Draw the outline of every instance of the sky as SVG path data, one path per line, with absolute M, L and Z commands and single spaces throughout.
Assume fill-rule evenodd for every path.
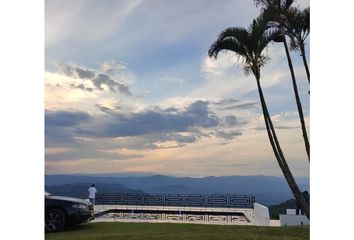
M 180 1 L 144 0 L 86 1 L 53 0 L 45 2 L 45 174 L 102 173 L 154 173 L 177 176 L 269 175 L 282 176 L 273 153 L 266 133 L 255 80 L 252 75 L 245 76 L 234 54 L 230 52 L 221 52 L 217 59 L 209 58 L 207 54 L 209 48 L 220 32 L 228 27 L 248 27 L 253 18 L 258 17 L 259 11 L 250 0 L 228 0 L 214 1 L 210 0 Z M 289 70 L 282 45 L 272 44 L 266 49 L 271 59 L 261 72 L 261 80 L 268 106 L 282 147 L 294 176 L 309 177 L 309 166 L 304 145 Z M 298 52 L 291 52 L 292 57 L 307 127 L 310 130 L 308 84 L 302 61 Z M 309 1 L 296 1 L 301 8 L 309 6 Z
M 3 191 L 16 197 L 20 190 L 22 196 L 32 196 L 28 200 L 32 206 L 26 210 L 32 217 L 30 223 L 22 226 L 25 231 L 18 231 L 17 217 L 12 212 L 12 208 L 3 208 L 4 213 L 7 217 L 0 220 L 3 226 L 2 235 L 9 236 L 15 234 L 26 239 L 30 233 L 38 239 L 44 239 L 42 228 L 44 210 L 43 206 L 44 172 L 44 109 L 54 109 L 48 105 L 48 88 L 44 96 L 45 84 L 43 66 L 45 65 L 45 74 L 59 72 L 55 64 L 66 62 L 88 68 L 90 64 L 94 67 L 105 61 L 114 59 L 118 62 L 123 61 L 136 76 L 138 71 L 132 68 L 133 61 L 118 57 L 118 53 L 103 59 L 83 57 L 78 62 L 78 46 L 84 46 L 82 42 L 69 50 L 65 45 L 73 44 L 83 33 L 69 38 L 66 32 L 66 43 L 56 50 L 57 56 L 48 53 L 48 40 L 46 36 L 45 59 L 44 63 L 44 40 L 49 26 L 44 1 L 13 0 L 1 2 L 0 13 L 2 34 L 0 62 L 3 85 L 0 104 L 2 111 L 0 128 L 2 139 L 1 159 L 0 163 L 2 171 L 1 177 Z M 345 238 L 351 234 L 351 218 L 354 209 L 347 208 L 345 212 L 338 213 L 343 221 L 328 221 L 323 209 L 328 207 L 326 203 L 338 201 L 338 195 L 347 196 L 352 182 L 352 142 L 350 138 L 353 134 L 352 81 L 348 81 L 352 73 L 352 62 L 347 58 L 353 55 L 352 41 L 350 37 L 324 41 L 328 36 L 328 29 L 335 29 L 335 32 L 344 32 L 350 36 L 352 9 L 349 1 L 311 1 L 311 122 L 311 128 L 308 121 L 308 102 L 306 94 L 301 95 L 302 103 L 306 105 L 306 121 L 311 133 L 311 195 L 312 209 L 311 238 Z M 247 162 L 247 158 L 242 156 L 261 149 L 267 152 L 267 157 L 253 157 L 254 163 L 249 167 L 258 174 L 263 174 L 267 171 L 272 171 L 272 175 L 282 175 L 276 165 L 264 133 L 258 133 L 263 139 L 257 140 L 256 132 L 248 130 L 228 145 L 235 155 L 232 160 L 234 164 Z M 204 46 L 199 49 L 201 58 L 206 60 L 206 52 L 220 31 L 229 26 L 247 26 L 249 20 L 257 15 L 258 11 L 247 1 L 243 1 L 249 7 L 242 9 L 227 9 L 228 15 L 218 7 L 216 12 L 203 19 L 203 23 L 212 17 L 221 25 L 203 33 L 206 39 L 198 37 L 198 41 L 205 41 Z M 245 77 L 240 73 L 241 69 L 234 64 L 228 69 L 234 76 L 227 86 L 214 84 L 213 92 L 222 91 L 221 87 L 237 88 L 236 84 L 249 84 L 254 93 L 245 93 L 241 100 L 252 99 L 258 103 L 254 89 L 254 80 L 252 76 Z M 291 150 L 287 147 L 286 154 L 294 174 L 299 176 L 308 174 L 304 147 L 298 145 L 299 151 Z M 262 74 L 276 74 L 274 68 L 284 83 L 284 91 L 289 89 L 284 57 L 273 53 L 272 60 L 263 70 Z M 282 112 L 288 112 L 294 110 L 294 103 L 290 97 L 284 97 L 289 103 L 276 100 L 282 96 L 278 91 L 276 96 L 268 87 L 266 96 L 274 119 L 284 104 Z M 68 167 L 77 161 L 68 158 L 56 167 L 56 173 L 85 172 L 82 170 Z M 288 146 L 291 141 L 300 143 L 299 131 L 292 136 L 283 129 L 277 133 L 282 135 L 282 147 Z M 297 53 L 292 53 L 293 61 L 300 70 L 295 71 L 301 88 L 306 88 L 303 71 Z M 0 198 L 1 206 L 23 205 L 23 198 Z M 240 165 L 236 168 L 227 167 L 224 174 L 231 173 L 249 174 L 251 172 Z M 208 175 L 209 172 L 189 171 L 189 167 L 183 166 L 174 169 L 187 172 L 180 175 Z M 147 63 L 152 64 L 151 57 L 148 62 L 144 59 L 138 59 L 141 67 Z M 75 104 L 73 106 L 56 108 L 79 111 Z M 117 168 L 103 171 L 120 171 L 123 166 L 119 160 Z M 70 25 L 63 25 L 59 32 L 69 30 L 68 26 L 74 26 L 71 20 Z M 66 16 L 58 17 L 55 10 L 50 15 L 64 21 Z M 260 111 L 259 106 L 251 116 L 259 118 Z M 248 13 L 250 15 L 244 22 L 238 16 Z M 46 159 L 46 173 L 53 168 Z M 194 70 L 189 73 L 200 74 L 200 66 Z M 220 74 L 225 73 L 227 64 L 224 68 L 218 68 Z M 302 157 L 289 159 L 295 152 Z M 93 49 L 87 48 L 80 53 L 90 53 Z M 69 14 L 75 6 L 61 12 Z M 231 22 L 226 22 L 223 18 L 231 15 Z M 301 1 L 300 6 L 307 6 L 309 2 Z M 57 152 L 64 147 L 57 143 Z M 59 59 L 60 52 L 68 57 Z M 215 64 L 221 64 L 221 54 Z M 158 9 L 157 17 L 165 12 Z M 262 83 L 265 83 L 271 79 L 262 78 Z M 187 28 L 193 26 L 189 23 L 182 27 Z M 225 159 L 220 153 L 217 160 Z M 96 53 L 98 48 L 102 50 L 102 45 L 97 44 Z M 266 162 L 270 165 L 265 168 L 262 162 Z M 133 54 L 133 47 L 126 54 Z M 202 152 L 199 147 L 193 153 Z M 111 44 L 104 47 L 113 47 L 118 45 Z M 58 32 L 56 37 L 65 37 Z M 235 91 L 235 98 L 241 93 Z M 196 38 L 188 38 L 189 43 Z M 89 41 L 87 37 L 79 40 Z M 160 20 L 159 24 L 168 24 Z M 327 193 L 334 190 L 336 194 Z M 205 78 L 203 86 L 208 82 Z M 94 173 L 95 166 L 90 169 Z M 69 96 L 63 95 L 62 100 Z M 139 95 L 133 90 L 133 95 Z M 294 124 L 299 125 L 294 118 Z M 101 161 L 95 165 L 105 163 Z M 56 48 L 53 44 L 52 51 Z M 287 135 L 291 140 L 286 140 Z M 272 45 L 268 51 L 272 51 Z

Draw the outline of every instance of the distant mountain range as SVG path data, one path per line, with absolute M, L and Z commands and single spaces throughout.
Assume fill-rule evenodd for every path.
M 86 198 L 88 188 L 91 184 L 95 184 L 98 192 L 133 192 L 156 193 L 166 193 L 205 194 L 227 194 L 254 195 L 256 198 L 256 202 L 266 205 L 278 204 L 287 200 L 293 197 L 291 192 L 286 182 L 283 178 L 271 176 L 232 176 L 210 177 L 197 178 L 185 177 L 177 177 L 160 175 L 144 176 L 129 176 L 109 174 L 110 175 L 46 175 L 45 178 L 46 191 L 50 192 L 54 194 L 71 196 L 76 197 Z M 301 190 L 309 190 L 309 178 L 296 178 Z
M 88 188 L 92 185 L 89 183 L 72 183 L 70 184 L 56 185 L 50 186 L 46 186 L 46 191 L 54 195 L 56 195 L 74 197 L 86 199 L 88 198 Z M 100 193 L 142 193 L 142 191 L 140 190 L 130 189 L 118 184 L 102 183 L 98 183 L 94 186 L 102 192 Z

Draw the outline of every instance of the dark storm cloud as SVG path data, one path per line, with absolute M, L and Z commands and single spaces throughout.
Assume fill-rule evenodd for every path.
M 132 94 L 128 86 L 124 85 L 124 84 L 114 80 L 109 75 L 101 73 L 96 73 L 96 71 L 79 67 L 73 67 L 69 65 L 61 63 L 60 63 L 58 64 L 57 64 L 59 72 L 63 73 L 64 75 L 77 78 L 83 80 L 87 80 L 91 81 L 96 88 L 97 90 L 104 91 L 104 89 L 101 85 L 106 85 L 109 89 L 110 91 L 115 92 L 119 92 L 126 95 L 131 96 L 132 96 Z M 82 90 L 91 91 L 91 88 L 85 88 L 82 83 L 81 85 L 72 85 L 72 87 L 75 87 Z
M 50 126 L 52 125 L 66 127 L 71 126 L 78 125 L 83 122 L 91 119 L 90 115 L 84 112 L 79 112 L 59 111 L 46 111 L 45 114 L 45 124 L 46 126 Z
M 117 137 L 136 136 L 153 133 L 164 132 L 182 132 L 187 131 L 191 128 L 195 127 L 204 128 L 214 127 L 218 125 L 220 120 L 215 114 L 209 111 L 208 103 L 203 101 L 196 101 L 190 105 L 184 110 L 180 110 L 176 112 L 152 110 L 142 112 L 125 114 L 113 114 L 111 120 L 103 124 L 99 125 L 94 128 L 78 128 L 77 133 L 90 136 L 103 137 Z

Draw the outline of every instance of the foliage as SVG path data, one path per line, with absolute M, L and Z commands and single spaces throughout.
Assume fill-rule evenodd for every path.
M 220 51 L 225 50 L 233 51 L 238 56 L 243 67 L 244 72 L 246 75 L 252 72 L 256 75 L 260 74 L 259 73 L 259 69 L 263 67 L 270 59 L 267 55 L 261 53 L 266 48 L 268 44 L 274 37 L 276 33 L 270 27 L 267 31 L 268 25 L 267 27 L 268 22 L 261 13 L 261 15 L 258 18 L 254 19 L 251 25 L 247 29 L 240 27 L 231 27 L 226 29 L 220 33 L 217 39 L 210 48 L 208 53 L 210 57 L 214 57 L 216 58 Z
M 290 199 L 290 200 L 283 202 L 277 205 L 273 205 L 269 207 L 269 212 L 271 220 L 272 219 L 279 219 L 279 214 L 286 214 L 286 209 L 296 209 L 296 203 L 295 199 Z

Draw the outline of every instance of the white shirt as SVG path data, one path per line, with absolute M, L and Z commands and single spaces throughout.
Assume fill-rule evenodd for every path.
M 97 191 L 95 187 L 90 187 L 88 190 L 89 194 L 89 198 L 95 198 L 95 195 Z

